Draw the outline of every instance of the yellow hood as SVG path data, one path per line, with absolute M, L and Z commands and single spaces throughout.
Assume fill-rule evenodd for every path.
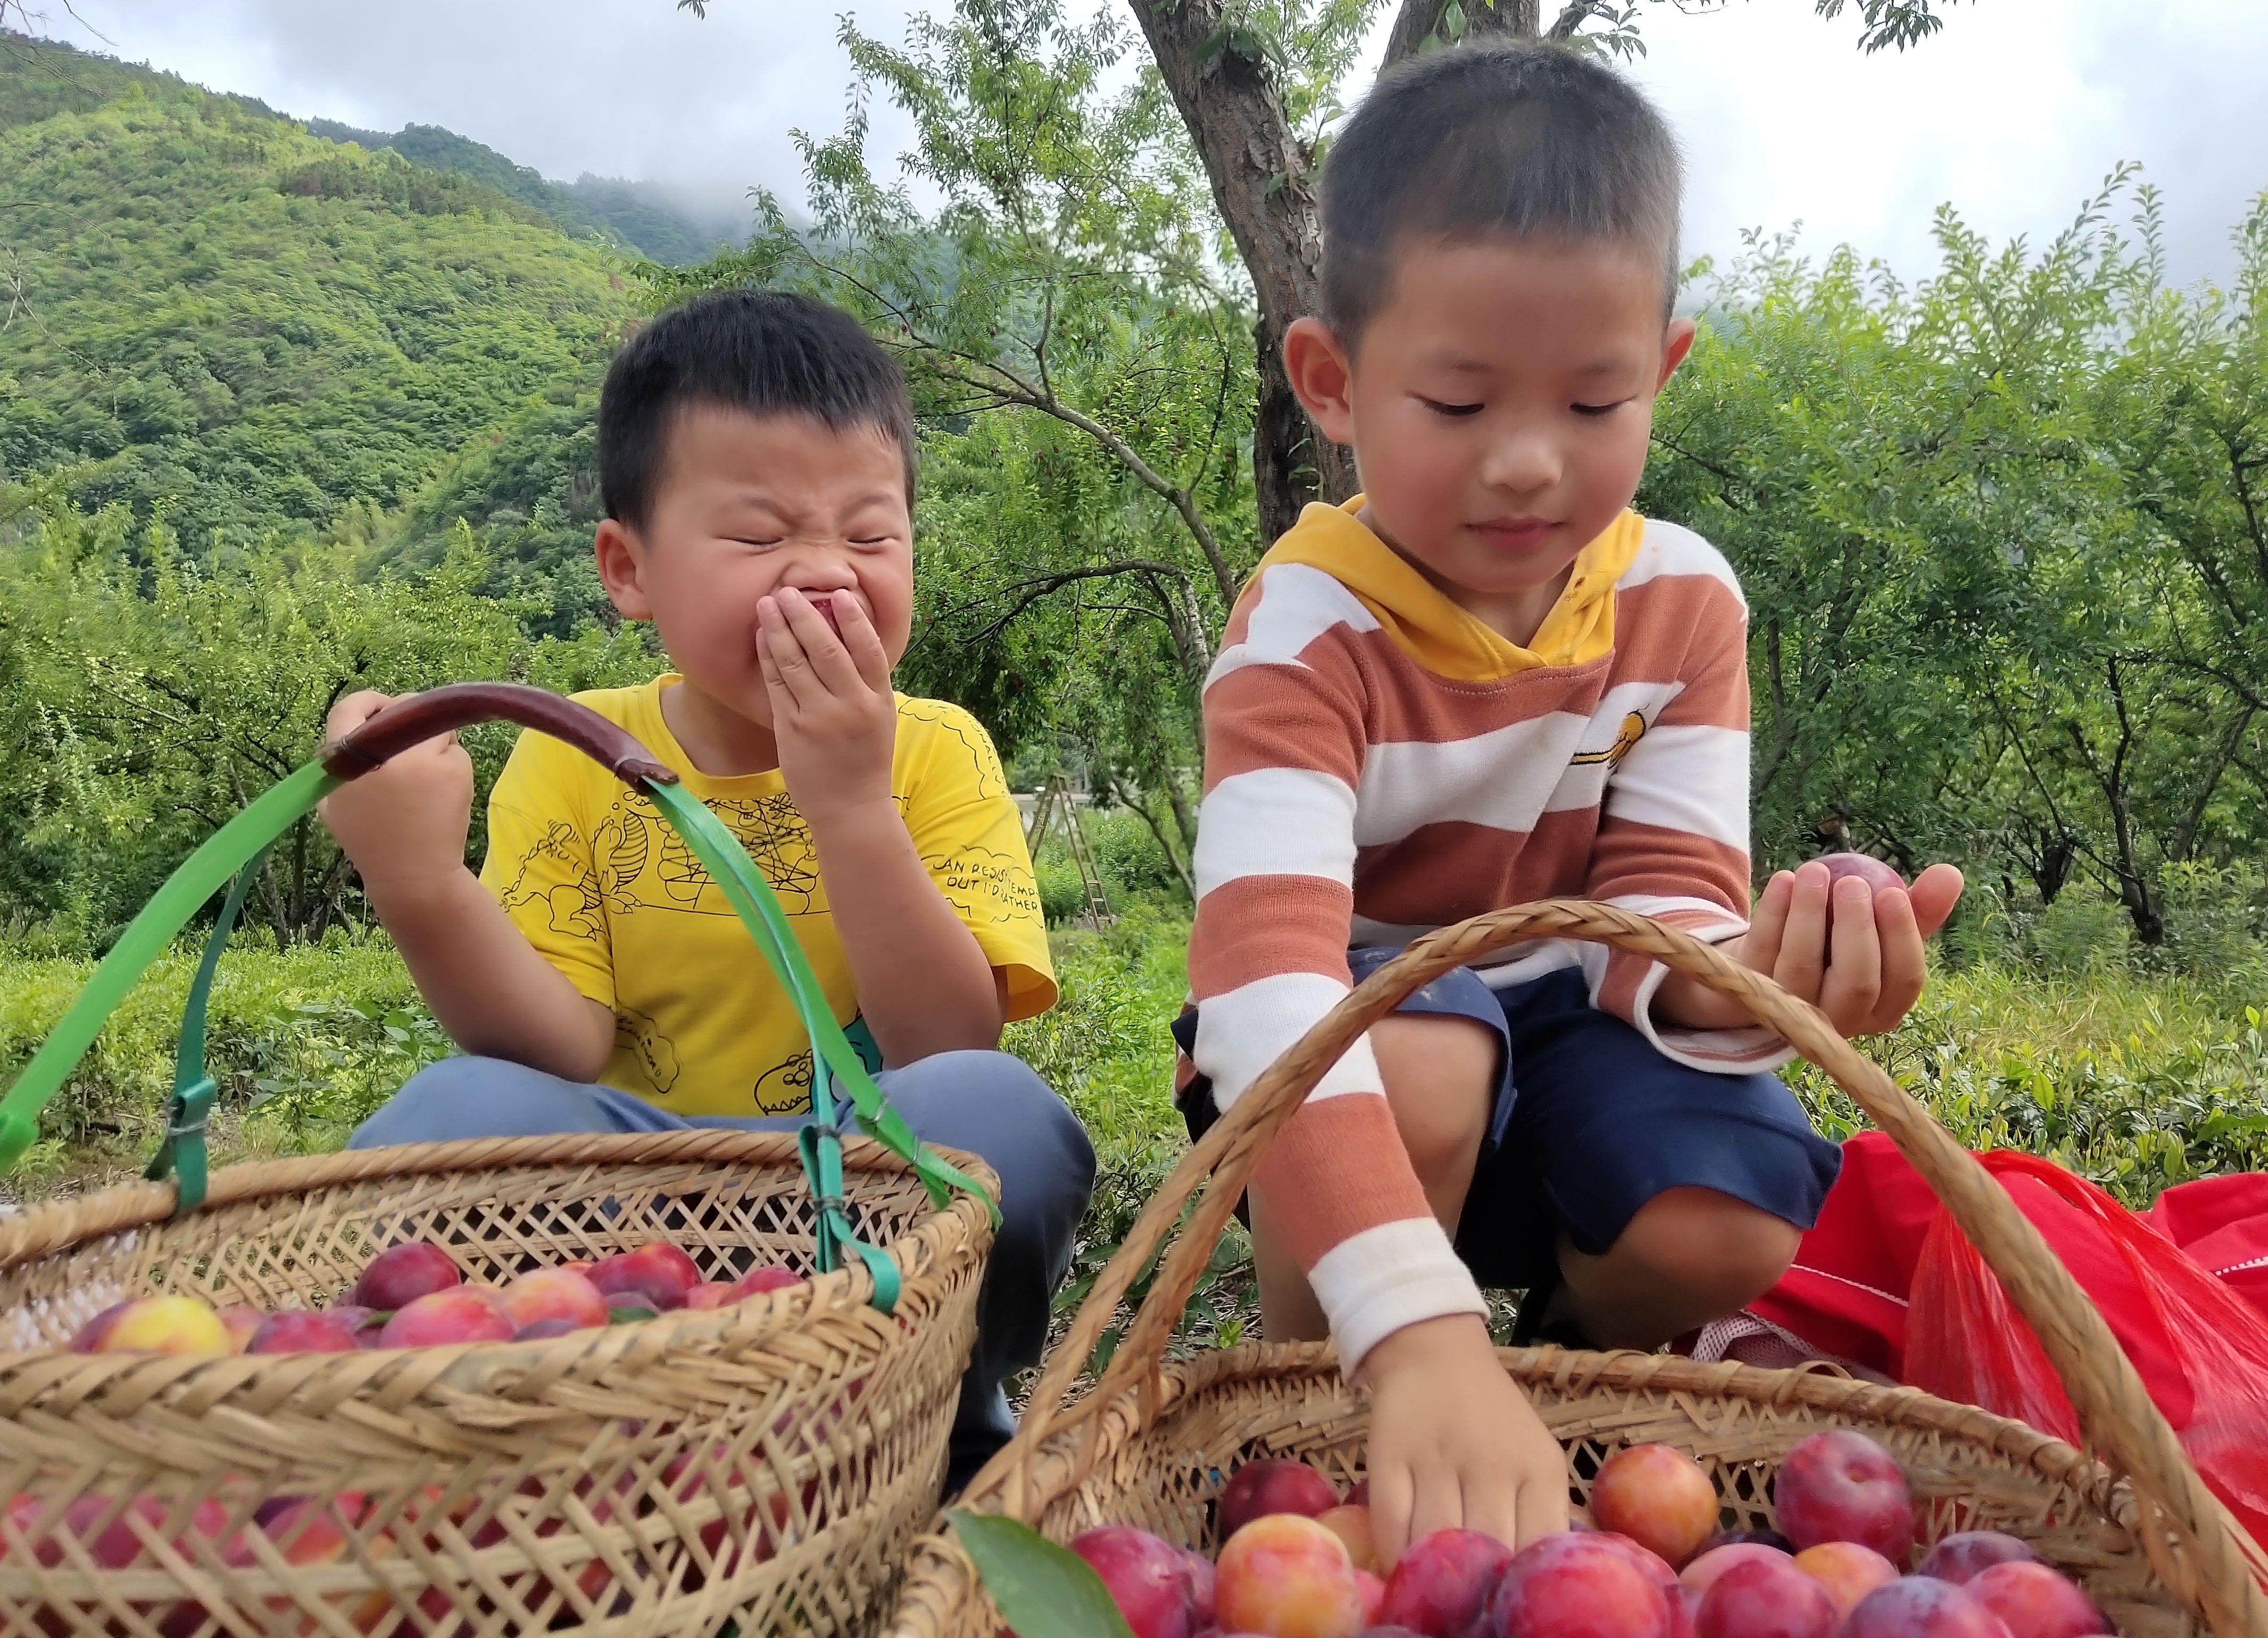
M 1259 572 L 1281 563 L 1319 567 L 1344 585 L 1370 609 L 1394 640 L 1427 670 L 1449 680 L 1493 682 L 1533 668 L 1586 665 L 1612 648 L 1616 584 L 1633 562 L 1643 535 L 1644 520 L 1627 508 L 1576 557 L 1567 584 L 1527 648 L 1514 644 L 1451 600 L 1357 518 L 1366 501 L 1359 495 L 1341 506 L 1313 503 L 1263 558 Z

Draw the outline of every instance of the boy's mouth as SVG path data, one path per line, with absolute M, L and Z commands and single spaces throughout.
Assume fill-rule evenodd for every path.
M 842 635 L 841 626 L 833 599 L 828 597 L 812 600 L 814 610 L 839 639 Z
M 1483 539 L 1493 546 L 1512 550 L 1531 548 L 1542 542 L 1557 526 L 1551 520 L 1531 515 L 1528 516 L 1495 518 L 1470 526 Z

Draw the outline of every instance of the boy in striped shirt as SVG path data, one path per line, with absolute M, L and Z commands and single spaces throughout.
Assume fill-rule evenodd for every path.
M 1879 894 L 1812 864 L 1773 876 L 1749 914 L 1747 610 L 1733 572 L 1706 541 L 1628 510 L 1646 464 L 1653 400 L 1693 342 L 1694 325 L 1674 316 L 1680 182 L 1675 144 L 1657 113 L 1610 69 L 1559 48 L 1506 42 L 1435 53 L 1386 75 L 1336 140 L 1322 178 L 1323 308 L 1287 334 L 1287 375 L 1320 429 L 1354 450 L 1365 493 L 1343 507 L 1313 505 L 1267 555 L 1234 609 L 1204 696 L 1207 750 L 1182 1105 L 1195 1134 L 1361 978 L 1421 933 L 1489 910 L 1558 895 L 1604 899 L 1676 925 L 1819 1006 L 1846 1035 L 1892 1028 L 1921 992 L 1925 946 L 1962 891 L 1949 865 Z M 1383 1556 L 1432 1530 L 1462 1525 L 1519 1544 L 1565 1524 L 1567 1477 L 1559 1449 L 1492 1357 L 1479 1283 L 1521 1290 L 1524 1332 L 1649 1348 L 1740 1306 L 1777 1281 L 1839 1162 L 1772 1070 L 1791 1054 L 1721 998 L 1651 962 L 1587 944 L 1522 945 L 1423 989 L 1329 1072 L 1257 1171 L 1249 1203 L 1266 1332 L 1275 1340 L 1330 1336 L 1372 1398 L 1369 1488 Z

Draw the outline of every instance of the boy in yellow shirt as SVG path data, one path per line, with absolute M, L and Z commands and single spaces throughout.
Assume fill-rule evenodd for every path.
M 653 622 L 677 668 L 643 686 L 577 696 L 642 742 L 738 836 L 776 891 L 836 1012 L 897 1109 L 924 1140 L 980 1154 L 1001 1177 L 1003 1221 L 980 1296 L 979 1333 L 953 1440 L 956 1485 L 1013 1431 L 1001 1380 L 1035 1360 L 1094 1178 L 1094 1154 L 1079 1121 L 1027 1066 L 996 1050 L 1003 1022 L 1044 1012 L 1057 994 L 1020 820 L 989 736 L 959 707 L 895 694 L 890 674 L 910 638 L 915 440 L 909 397 L 897 367 L 848 314 L 792 294 L 740 291 L 703 297 L 661 315 L 627 344 L 611 366 L 600 408 L 598 570 L 624 618 Z M 489 853 L 478 880 L 461 863 L 474 787 L 469 759 L 453 740 L 433 740 L 335 793 L 321 808 L 432 1012 L 465 1054 L 423 1070 L 352 1136 L 356 1147 L 497 1135 L 711 1126 L 792 1130 L 811 1110 L 809 1048 L 791 1004 L 719 889 L 649 800 L 556 741 L 524 733 L 490 795 Z M 349 731 L 387 702 L 370 692 L 340 701 L 328 731 Z

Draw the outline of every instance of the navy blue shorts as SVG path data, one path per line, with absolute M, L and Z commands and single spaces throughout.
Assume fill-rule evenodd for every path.
M 1468 1018 L 1494 1031 L 1502 1044 L 1501 1069 L 1490 1122 L 1455 1238 L 1456 1249 L 1482 1286 L 1522 1291 L 1553 1282 L 1561 1235 L 1587 1255 L 1605 1253 L 1643 1206 L 1671 1187 L 1698 1186 L 1732 1196 L 1804 1229 L 1812 1226 L 1841 1163 L 1840 1147 L 1818 1136 L 1788 1087 L 1773 1074 L 1725 1074 L 1692 1069 L 1664 1057 L 1636 1028 L 1592 1006 L 1581 972 L 1566 969 L 1500 992 L 1490 989 L 1470 969 L 1454 970 L 1412 993 L 1397 1012 Z M 1177 1099 L 1194 1141 L 1218 1118 L 1209 1081 L 1199 1075 Z M 1379 947 L 1349 952 L 1356 985 L 1400 951 Z M 1184 1054 L 1193 1050 L 1197 1015 L 1186 1010 L 1172 1027 Z

